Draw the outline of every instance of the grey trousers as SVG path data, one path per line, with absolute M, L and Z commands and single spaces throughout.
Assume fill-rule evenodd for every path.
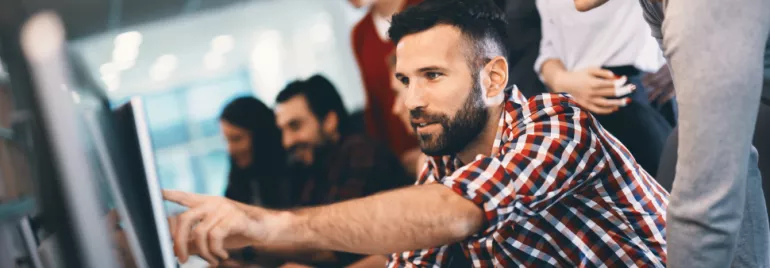
M 676 173 L 667 213 L 667 263 L 669 267 L 770 267 L 770 231 L 757 163 L 757 155 L 751 144 L 762 85 L 764 51 L 770 30 L 770 0 L 738 0 L 726 1 L 682 0 L 667 0 L 664 7 L 640 0 L 645 10 L 645 17 L 652 27 L 653 35 L 662 39 L 662 47 L 673 73 L 679 108 L 679 140 Z

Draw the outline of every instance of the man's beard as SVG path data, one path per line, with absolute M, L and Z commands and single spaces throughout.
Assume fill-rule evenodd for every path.
M 412 119 L 422 119 L 427 122 L 438 123 L 442 126 L 442 132 L 429 134 L 420 134 L 417 131 L 417 125 L 411 124 L 418 136 L 421 149 L 426 155 L 433 156 L 439 156 L 456 154 L 462 150 L 472 141 L 477 137 L 486 126 L 488 118 L 488 112 L 481 97 L 481 85 L 476 78 L 471 92 L 460 110 L 455 114 L 455 118 L 450 121 L 449 116 L 442 114 L 430 114 L 421 109 L 411 110 L 410 115 Z
M 320 159 L 327 156 L 328 151 L 330 151 L 333 143 L 331 138 L 327 135 L 322 132 L 318 132 L 321 137 L 321 141 L 319 144 L 303 143 L 299 143 L 293 146 L 288 149 L 289 165 L 296 168 L 310 168 L 314 166 L 318 163 Z M 296 155 L 296 151 L 302 149 L 306 149 L 310 150 L 312 157 L 311 163 L 307 163 L 300 159 Z

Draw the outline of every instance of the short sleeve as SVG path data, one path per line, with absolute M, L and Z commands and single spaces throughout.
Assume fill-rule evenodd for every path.
M 538 56 L 533 67 L 536 74 L 540 77 L 541 81 L 543 80 L 541 73 L 543 64 L 550 59 L 560 59 L 559 55 L 556 49 L 557 43 L 556 45 L 557 40 L 554 36 L 558 35 L 557 30 L 554 24 L 553 19 L 548 12 L 546 0 L 537 0 L 536 2 L 538 10 L 540 13 L 542 37 L 540 43 L 539 55 Z

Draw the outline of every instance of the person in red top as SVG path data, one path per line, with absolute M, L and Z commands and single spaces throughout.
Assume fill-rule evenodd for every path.
M 365 121 L 367 133 L 371 138 L 387 144 L 389 149 L 399 156 L 412 149 L 417 147 L 417 142 L 408 132 L 406 128 L 397 116 L 393 115 L 391 111 L 396 98 L 395 93 L 390 86 L 390 74 L 387 62 L 388 56 L 394 52 L 395 47 L 388 37 L 387 33 L 392 15 L 404 9 L 421 1 L 422 0 L 349 0 L 351 4 L 358 8 L 370 6 L 369 12 L 354 28 L 351 35 L 352 39 L 352 45 L 360 70 L 366 94 L 367 106 L 365 113 Z

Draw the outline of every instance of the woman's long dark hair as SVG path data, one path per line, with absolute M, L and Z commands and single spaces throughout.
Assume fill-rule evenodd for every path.
M 231 156 L 229 179 L 225 195 L 226 197 L 240 202 L 249 203 L 258 194 L 263 206 L 276 208 L 288 206 L 289 199 L 288 195 L 288 185 L 286 153 L 282 146 L 282 136 L 275 120 L 274 113 L 265 104 L 253 97 L 240 97 L 235 99 L 226 106 L 221 114 L 220 119 L 238 127 L 248 130 L 251 136 L 252 163 L 246 168 L 237 167 Z M 255 182 L 259 184 L 260 193 L 253 194 L 251 185 Z

